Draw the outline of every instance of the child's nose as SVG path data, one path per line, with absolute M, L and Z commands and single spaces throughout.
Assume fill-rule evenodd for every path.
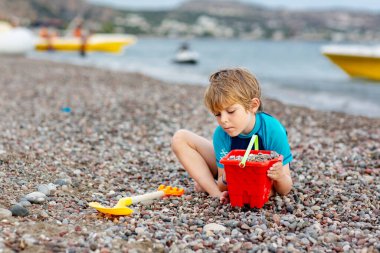
M 228 122 L 228 117 L 226 116 L 229 116 L 225 113 L 221 113 L 221 122 Z

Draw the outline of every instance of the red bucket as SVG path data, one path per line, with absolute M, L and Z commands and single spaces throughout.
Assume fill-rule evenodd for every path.
M 272 180 L 267 175 L 267 170 L 274 164 L 282 160 L 282 156 L 263 162 L 247 161 L 244 168 L 239 166 L 240 160 L 227 160 L 232 156 L 244 156 L 246 150 L 233 150 L 224 157 L 220 161 L 224 166 L 231 206 L 236 206 L 241 207 L 245 204 L 249 204 L 251 208 L 255 207 L 260 208 L 268 201 L 270 192 L 272 187 Z M 270 154 L 272 151 L 260 150 L 251 150 L 249 154 Z

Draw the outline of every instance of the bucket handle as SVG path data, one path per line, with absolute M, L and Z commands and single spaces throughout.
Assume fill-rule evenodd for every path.
M 246 150 L 242 160 L 239 164 L 239 167 L 244 168 L 249 154 L 252 149 L 253 144 L 255 144 L 254 149 L 254 150 L 258 150 L 259 149 L 258 144 L 258 137 L 257 135 L 253 135 Z

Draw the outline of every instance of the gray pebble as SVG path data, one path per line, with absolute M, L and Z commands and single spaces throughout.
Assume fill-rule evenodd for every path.
M 21 185 L 25 185 L 29 183 L 28 182 L 24 180 L 19 180 L 17 183 L 17 184 Z
M 239 222 L 235 220 L 230 220 L 226 222 L 226 226 L 229 227 L 234 228 L 238 226 Z
M 29 212 L 24 206 L 17 204 L 15 205 L 13 205 L 10 210 L 13 216 L 26 216 L 30 213 Z
M 54 184 L 57 185 L 61 186 L 69 184 L 67 183 L 69 182 L 65 179 L 58 179 L 54 181 Z
M 48 218 L 49 216 L 49 215 L 46 211 L 42 210 L 41 211 L 39 215 L 44 218 Z

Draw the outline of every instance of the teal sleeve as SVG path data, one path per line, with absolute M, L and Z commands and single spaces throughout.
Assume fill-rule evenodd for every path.
M 224 132 L 222 128 L 219 125 L 215 130 L 213 137 L 213 143 L 214 151 L 216 159 L 216 163 L 219 168 L 224 168 L 224 165 L 220 163 L 220 160 L 226 155 L 227 155 L 230 150 L 231 142 L 231 140 L 227 133 Z
M 269 144 L 269 150 L 273 150 L 282 155 L 283 155 L 283 165 L 285 165 L 289 163 L 293 160 L 293 157 L 291 153 L 290 146 L 288 142 L 287 135 L 285 128 L 278 121 L 278 125 L 277 127 L 272 129 L 271 132 L 271 140 Z

